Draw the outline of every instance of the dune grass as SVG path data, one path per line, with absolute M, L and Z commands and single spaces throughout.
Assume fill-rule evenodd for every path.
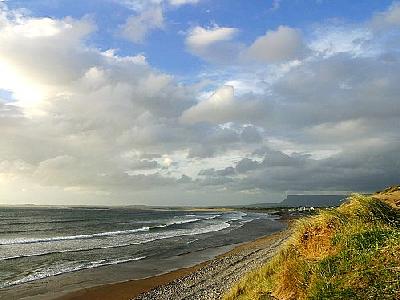
M 247 275 L 224 296 L 223 300 L 310 299 L 400 299 L 400 210 L 395 205 L 376 198 L 353 194 L 346 203 L 335 209 L 326 210 L 315 216 L 299 220 L 294 227 L 292 236 L 280 251 L 265 265 Z

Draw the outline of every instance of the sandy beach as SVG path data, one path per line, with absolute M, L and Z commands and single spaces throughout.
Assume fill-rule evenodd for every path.
M 192 267 L 179 269 L 165 274 L 138 280 L 134 280 L 85 289 L 62 296 L 57 300 L 98 300 L 102 299 L 125 300 L 130 299 L 145 300 L 158 299 L 156 300 L 169 299 L 219 299 L 224 292 L 244 274 L 252 270 L 270 258 L 276 251 L 279 247 L 289 236 L 289 231 L 285 230 L 271 235 L 266 236 L 238 246 L 232 250 L 213 259 L 196 265 Z

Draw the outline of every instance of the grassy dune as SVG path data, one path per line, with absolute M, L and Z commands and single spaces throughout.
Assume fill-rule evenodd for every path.
M 335 209 L 322 211 L 319 215 L 300 220 L 295 224 L 291 238 L 276 256 L 265 265 L 247 275 L 224 296 L 223 300 L 303 299 L 400 299 L 400 187 L 395 187 L 368 197 L 356 194 L 350 196 L 347 202 Z

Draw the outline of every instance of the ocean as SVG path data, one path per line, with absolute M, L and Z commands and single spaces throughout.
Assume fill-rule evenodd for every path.
M 172 210 L 138 210 L 126 208 L 0 208 L 0 297 L 2 290 L 56 276 L 87 270 L 138 262 L 152 262 L 218 247 L 237 244 L 281 229 L 283 225 L 267 214 L 235 211 L 194 211 Z

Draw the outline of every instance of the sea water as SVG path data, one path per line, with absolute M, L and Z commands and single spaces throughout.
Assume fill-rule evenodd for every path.
M 54 276 L 83 270 L 144 260 L 154 258 L 164 258 L 214 247 L 238 243 L 263 234 L 262 230 L 251 229 L 251 223 L 263 221 L 267 230 L 276 231 L 280 226 L 267 214 L 250 213 L 230 211 L 221 211 L 145 210 L 138 210 L 127 208 L 0 208 L 0 294 L 2 289 Z M 249 227 L 244 231 L 244 225 Z

